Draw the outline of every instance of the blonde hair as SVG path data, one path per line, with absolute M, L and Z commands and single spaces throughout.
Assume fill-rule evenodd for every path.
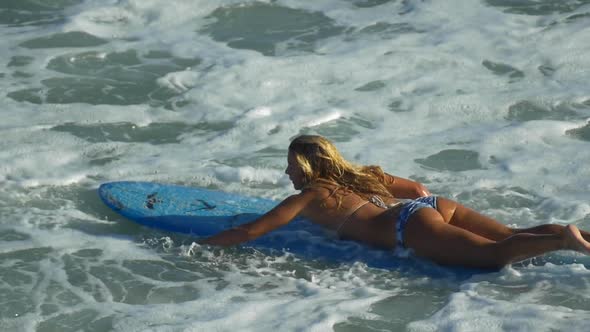
M 296 162 L 304 174 L 306 186 L 312 186 L 317 183 L 322 182 L 328 182 L 337 185 L 337 188 L 341 188 L 345 191 L 351 191 L 368 200 L 370 196 L 377 195 L 381 197 L 393 197 L 385 186 L 385 174 L 380 166 L 357 166 L 345 160 L 333 144 L 327 139 L 321 136 L 313 135 L 303 135 L 295 138 L 289 145 L 289 150 L 293 155 Z M 338 198 L 338 206 L 341 202 L 341 198 Z

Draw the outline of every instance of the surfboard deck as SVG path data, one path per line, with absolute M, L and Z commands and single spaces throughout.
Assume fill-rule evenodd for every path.
M 200 188 L 144 182 L 123 181 L 106 183 L 99 187 L 99 195 L 105 204 L 112 209 L 127 218 L 140 224 L 164 230 L 199 236 L 209 236 L 229 228 L 254 220 L 263 213 L 273 208 L 278 202 L 266 199 L 248 197 Z
M 105 204 L 116 212 L 130 220 L 142 225 L 162 230 L 192 235 L 196 237 L 206 237 L 227 229 L 252 221 L 277 205 L 277 201 L 261 198 L 250 197 L 207 189 L 149 182 L 122 181 L 102 184 L 98 190 L 99 196 Z M 292 253 L 304 258 L 325 260 L 333 262 L 351 262 L 360 261 L 372 267 L 392 269 L 409 268 L 414 269 L 424 264 L 415 265 L 415 260 L 403 259 L 389 251 L 373 249 L 355 242 L 339 240 L 322 228 L 304 219 L 296 219 L 287 225 L 243 245 L 267 250 Z M 428 264 L 427 273 L 432 275 L 432 265 Z M 438 271 L 445 275 L 450 271 L 443 269 Z M 408 265 L 408 260 L 414 262 Z
M 269 199 L 250 197 L 200 188 L 147 182 L 122 181 L 102 184 L 98 190 L 99 196 L 108 207 L 130 220 L 142 225 L 166 231 L 170 231 L 202 237 L 210 236 L 219 232 L 254 220 L 277 205 L 279 203 Z M 306 256 L 321 257 L 333 260 L 345 260 L 359 250 L 359 245 L 349 241 L 338 241 L 320 227 L 304 219 L 296 219 L 287 225 L 247 244 L 254 247 L 292 252 Z M 389 252 L 387 256 L 393 256 Z

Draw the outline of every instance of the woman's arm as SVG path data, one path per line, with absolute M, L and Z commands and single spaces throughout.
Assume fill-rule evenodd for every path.
M 287 224 L 303 211 L 305 207 L 314 197 L 313 193 L 309 191 L 305 191 L 299 194 L 290 196 L 284 200 L 271 210 L 256 220 L 252 222 L 221 232 L 200 242 L 206 244 L 226 246 L 230 246 L 252 240 L 273 230 Z
M 394 197 L 399 198 L 407 198 L 414 199 L 420 197 L 426 196 L 430 196 L 431 194 L 427 188 L 423 184 L 407 179 L 395 176 L 385 173 L 385 185 L 388 190 Z

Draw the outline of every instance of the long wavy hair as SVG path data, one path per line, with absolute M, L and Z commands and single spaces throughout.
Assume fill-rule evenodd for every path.
M 325 182 L 334 184 L 340 189 L 344 189 L 344 192 L 353 192 L 366 199 L 373 195 L 377 195 L 381 197 L 392 197 L 391 193 L 385 188 L 385 174 L 381 167 L 377 166 L 361 166 L 355 165 L 345 160 L 333 144 L 327 139 L 321 136 L 313 135 L 303 135 L 295 138 L 289 145 L 289 149 L 303 173 L 305 178 L 305 186 L 311 186 Z M 341 198 L 338 198 L 338 206 L 341 202 Z

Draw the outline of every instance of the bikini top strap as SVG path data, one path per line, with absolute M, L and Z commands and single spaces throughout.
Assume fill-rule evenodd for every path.
M 380 196 L 374 195 L 372 195 L 369 199 L 369 201 L 375 205 L 384 209 L 387 209 L 388 207 L 387 205 Z
M 338 234 L 340 233 L 340 229 L 351 219 L 352 215 L 362 207 L 367 204 L 371 202 L 368 201 L 363 201 L 359 203 L 346 218 L 341 224 L 337 227 L 336 232 Z

